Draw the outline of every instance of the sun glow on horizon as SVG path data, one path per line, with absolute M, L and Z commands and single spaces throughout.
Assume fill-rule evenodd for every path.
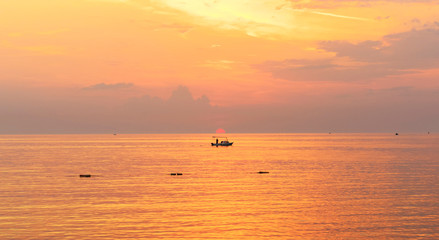
M 226 131 L 224 129 L 220 128 L 219 127 L 216 131 L 216 133 L 226 133 Z

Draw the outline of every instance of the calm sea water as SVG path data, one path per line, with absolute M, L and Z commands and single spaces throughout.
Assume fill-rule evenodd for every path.
M 232 147 L 210 147 L 211 135 L 201 134 L 157 135 L 56 135 L 0 136 L 0 239 L 250 239 L 439 239 L 439 134 L 402 134 L 398 136 L 390 134 L 231 134 L 228 139 L 235 142 Z M 79 174 L 91 174 L 91 178 L 80 178 Z M 184 174 L 176 177 L 169 174 L 178 172 Z M 257 174 L 266 170 L 269 174 Z

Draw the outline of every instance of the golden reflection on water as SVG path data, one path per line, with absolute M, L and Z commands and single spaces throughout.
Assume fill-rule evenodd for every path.
M 205 134 L 169 135 L 67 135 L 0 136 L 0 239 L 121 239 L 125 238 L 254 239 L 439 239 L 439 135 L 414 135 L 398 136 L 378 134 L 235 134 L 228 137 L 236 143 L 231 147 L 210 147 L 211 136 Z M 92 174 L 91 178 L 80 178 L 78 174 Z M 169 175 L 177 172 L 184 174 L 180 176 Z M 269 174 L 257 174 L 266 170 Z

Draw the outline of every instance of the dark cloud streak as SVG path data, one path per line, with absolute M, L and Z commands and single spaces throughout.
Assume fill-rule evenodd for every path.
M 83 88 L 85 90 L 111 90 L 124 89 L 131 88 L 135 85 L 131 83 L 120 83 L 110 84 L 104 83 L 100 83 L 95 85 L 94 85 Z

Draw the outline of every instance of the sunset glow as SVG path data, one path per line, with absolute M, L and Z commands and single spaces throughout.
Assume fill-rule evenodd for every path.
M 233 132 L 262 131 L 267 132 L 324 131 L 332 127 L 344 131 L 392 131 L 397 128 L 409 131 L 439 130 L 436 125 L 439 115 L 428 111 L 438 105 L 439 33 L 439 1 L 290 1 L 280 0 L 256 1 L 208 0 L 204 1 L 176 0 L 123 0 L 33 1 L 18 0 L 0 2 L 2 18 L 0 25 L 0 110 L 4 115 L 1 132 L 58 132 L 103 132 L 119 130 L 133 132 L 212 132 L 218 124 Z M 188 103 L 182 107 L 176 105 L 180 92 Z M 31 124 L 23 119 L 41 119 Z M 178 115 L 173 109 L 187 108 Z
M 439 0 L 82 0 L 0 0 L 0 239 L 234 239 L 238 240 L 331 239 L 439 239 Z
M 216 133 L 225 133 L 225 130 L 221 128 L 220 128 L 216 130 Z

